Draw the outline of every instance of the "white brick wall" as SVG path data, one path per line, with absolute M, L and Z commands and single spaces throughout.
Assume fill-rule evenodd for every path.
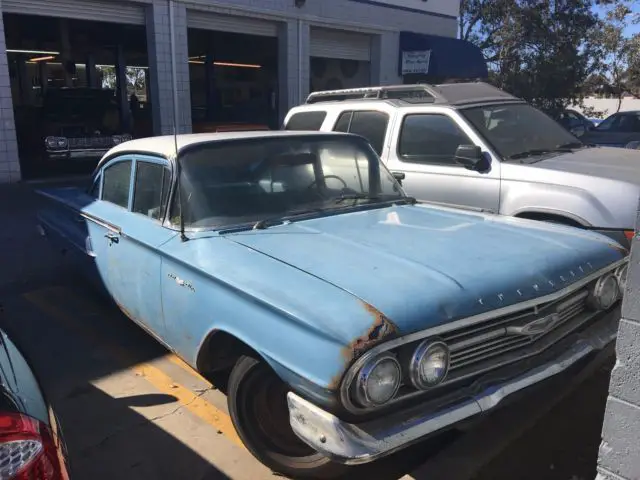
M 13 110 L 5 41 L 3 20 L 0 14 L 0 184 L 3 183 L 15 182 L 20 180 L 20 167 L 19 163 Z M 0 11 L 2 5 L 0 0 Z

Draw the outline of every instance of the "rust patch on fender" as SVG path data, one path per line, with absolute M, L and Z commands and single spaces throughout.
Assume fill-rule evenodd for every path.
M 349 366 L 352 361 L 356 359 L 369 349 L 389 338 L 397 335 L 399 331 L 397 325 L 372 305 L 366 302 L 362 301 L 363 308 L 373 317 L 373 322 L 367 331 L 362 335 L 354 339 L 342 349 L 342 355 L 345 362 L 345 369 Z M 344 372 L 341 372 L 333 378 L 329 385 L 329 389 L 334 390 L 339 388 Z
M 362 301 L 364 308 L 373 318 L 373 322 L 369 329 L 362 335 L 351 341 L 344 349 L 343 354 L 346 360 L 351 361 L 358 357 L 358 356 L 390 336 L 395 336 L 398 332 L 398 327 L 380 311 L 370 304 L 366 302 Z

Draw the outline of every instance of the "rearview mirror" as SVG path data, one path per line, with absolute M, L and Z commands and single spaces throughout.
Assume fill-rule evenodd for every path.
M 459 164 L 470 170 L 482 171 L 488 167 L 486 160 L 483 155 L 480 147 L 473 145 L 459 145 L 456 150 L 454 159 Z

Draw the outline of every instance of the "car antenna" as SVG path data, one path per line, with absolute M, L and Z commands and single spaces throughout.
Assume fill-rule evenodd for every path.
M 178 130 L 178 97 L 176 77 L 177 77 L 176 68 L 174 16 L 174 5 L 172 0 L 168 0 L 169 11 L 170 44 L 171 54 L 172 80 L 173 102 L 173 126 L 174 148 L 174 155 L 176 167 L 177 181 L 177 189 L 180 211 L 180 237 L 183 242 L 188 240 L 185 234 L 184 214 L 185 210 L 184 205 L 182 182 L 182 173 L 180 164 L 178 160 L 178 142 L 177 138 Z

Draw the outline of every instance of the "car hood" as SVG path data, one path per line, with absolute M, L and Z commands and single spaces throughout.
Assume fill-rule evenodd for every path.
M 577 229 L 508 217 L 493 216 L 423 205 L 404 205 L 336 215 L 286 224 L 269 228 L 225 235 L 228 239 L 329 283 L 353 295 L 381 312 L 393 322 L 400 334 L 407 334 L 458 319 L 514 304 L 555 292 L 623 258 L 625 254 L 618 245 L 597 234 Z M 331 300 L 319 298 L 319 302 Z
M 29 364 L 15 344 L 11 341 L 4 331 L 0 330 L 0 408 L 25 414 L 37 419 L 48 425 L 50 421 L 47 405 L 39 385 Z
M 636 150 L 610 147 L 594 147 L 577 150 L 572 153 L 566 153 L 549 157 L 529 165 L 529 167 L 554 171 L 566 172 L 627 182 L 640 185 L 640 151 Z

